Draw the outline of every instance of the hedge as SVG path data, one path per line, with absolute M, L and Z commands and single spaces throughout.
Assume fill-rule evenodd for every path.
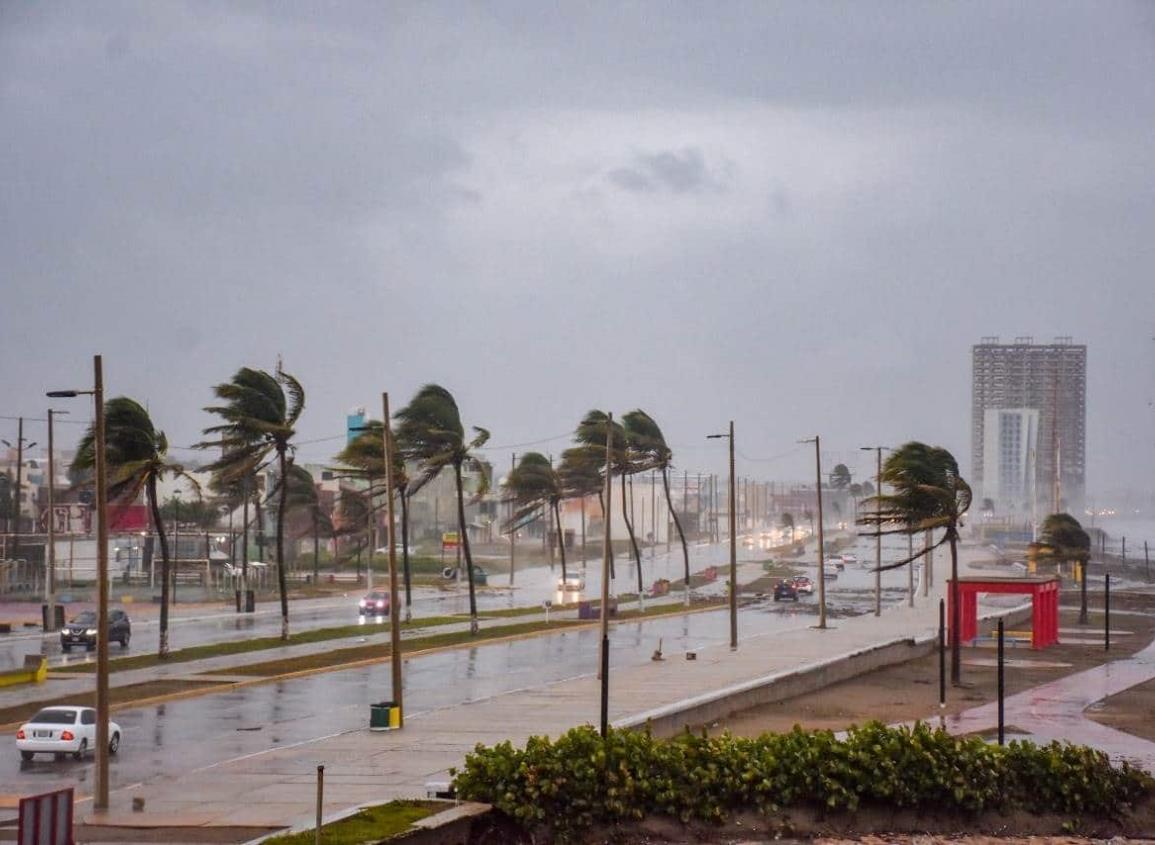
M 460 798 L 490 803 L 528 830 L 546 826 L 565 836 L 595 825 L 631 822 L 653 814 L 722 824 L 731 812 L 752 810 L 770 814 L 795 805 L 854 811 L 861 805 L 947 811 L 1020 810 L 1118 818 L 1153 788 L 1147 773 L 1126 764 L 1116 767 L 1103 752 L 1058 742 L 1043 746 L 1017 740 L 1002 748 L 975 737 L 957 737 L 924 724 L 893 728 L 875 722 L 852 728 L 842 740 L 828 730 L 765 734 L 755 739 L 686 733 L 669 740 L 656 739 L 647 731 L 614 730 L 603 740 L 591 726 L 572 729 L 555 742 L 546 737 L 531 737 L 523 750 L 506 741 L 493 747 L 477 746 L 460 771 L 452 770 Z

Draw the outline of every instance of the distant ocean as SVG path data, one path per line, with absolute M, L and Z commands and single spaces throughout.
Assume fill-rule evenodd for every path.
M 1117 516 L 1115 517 L 1095 517 L 1094 527 L 1104 530 L 1108 537 L 1107 546 L 1109 551 L 1119 553 L 1122 546 L 1122 538 L 1126 538 L 1127 558 L 1142 557 L 1144 541 L 1148 543 L 1152 555 L 1155 555 L 1155 518 L 1147 517 Z M 1084 527 L 1091 527 L 1090 517 L 1082 520 Z

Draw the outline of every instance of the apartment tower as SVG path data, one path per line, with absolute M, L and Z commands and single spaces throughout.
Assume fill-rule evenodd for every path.
M 989 497 L 1000 510 L 1035 511 L 1039 520 L 1052 511 L 1078 512 L 1083 507 L 1085 483 L 1086 346 L 1073 344 L 1070 337 L 1058 337 L 1052 344 L 1035 344 L 1032 337 L 1017 337 L 1013 343 L 1001 343 L 998 337 L 984 337 L 972 350 L 972 464 L 970 480 L 978 503 Z

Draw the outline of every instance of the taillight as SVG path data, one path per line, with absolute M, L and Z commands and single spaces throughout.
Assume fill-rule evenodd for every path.
M 19 729 L 16 735 L 17 740 L 22 740 L 26 738 L 25 730 Z
M 64 741 L 71 741 L 75 738 L 72 732 L 65 730 L 61 732 L 61 739 Z

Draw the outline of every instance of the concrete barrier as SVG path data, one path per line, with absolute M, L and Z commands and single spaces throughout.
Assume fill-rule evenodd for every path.
M 615 721 L 614 728 L 641 729 L 648 725 L 654 736 L 665 737 L 676 735 L 688 726 L 704 724 L 723 719 L 737 712 L 803 695 L 866 673 L 933 654 L 937 647 L 937 634 L 918 638 L 900 638 L 801 666 L 794 669 L 773 673 L 721 689 L 705 693 Z M 1009 624 L 1017 624 L 1030 616 L 1030 605 L 1002 611 L 996 611 L 980 617 L 983 622 L 1002 617 Z
M 39 655 L 25 655 L 23 669 L 0 671 L 0 687 L 31 683 L 42 683 L 46 680 L 48 667 L 47 659 Z

